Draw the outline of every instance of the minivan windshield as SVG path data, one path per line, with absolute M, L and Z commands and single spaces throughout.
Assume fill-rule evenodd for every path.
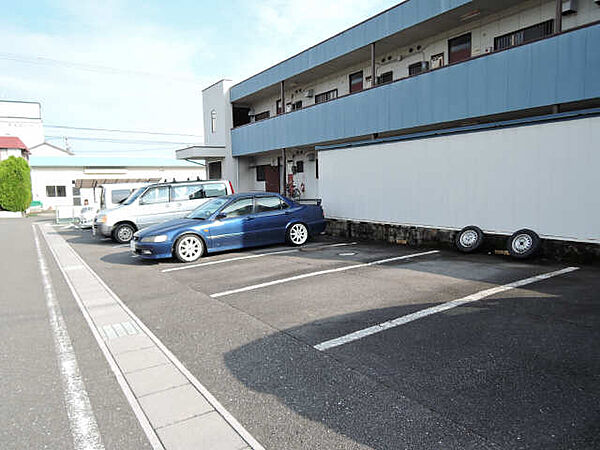
M 133 191 L 125 200 L 121 202 L 121 205 L 128 205 L 132 203 L 143 193 L 146 188 L 144 186 Z
M 206 220 L 228 201 L 228 199 L 224 197 L 220 197 L 209 201 L 203 204 L 192 212 L 187 218 L 195 219 Z

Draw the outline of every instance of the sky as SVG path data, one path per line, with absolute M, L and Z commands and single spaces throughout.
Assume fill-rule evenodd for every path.
M 0 40 L 0 100 L 40 101 L 47 142 L 64 147 L 66 142 L 77 154 L 138 155 L 173 157 L 175 149 L 203 142 L 201 89 L 223 78 L 240 81 L 400 2 L 400 0 L 237 0 L 208 1 L 204 0 L 21 0 L 17 2 L 1 0 L 0 4 L 6 2 L 0 21 L 3 36 Z M 166 134 L 131 133 L 132 130 Z

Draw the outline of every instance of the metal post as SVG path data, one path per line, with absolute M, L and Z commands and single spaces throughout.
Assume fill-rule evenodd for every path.
M 287 179 L 286 168 L 287 167 L 286 160 L 286 151 L 284 147 L 282 150 L 282 156 L 283 162 L 282 167 L 283 165 L 282 176 L 282 181 L 280 189 L 282 195 L 286 195 L 286 188 L 287 182 L 286 177 Z
M 554 29 L 554 33 L 556 34 L 561 32 L 562 30 L 562 0 L 556 0 L 555 20 Z
M 283 79 L 280 83 L 280 87 L 281 107 L 281 114 L 284 114 L 285 112 L 285 82 Z
M 372 43 L 371 46 L 371 87 L 377 86 L 376 85 L 376 75 L 375 54 L 375 43 Z

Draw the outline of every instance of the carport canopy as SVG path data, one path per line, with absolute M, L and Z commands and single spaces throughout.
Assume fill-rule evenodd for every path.
M 100 185 L 105 184 L 130 183 L 145 183 L 158 182 L 163 178 L 138 178 L 116 179 L 101 179 L 97 178 L 95 179 L 77 179 L 73 181 L 73 186 L 76 188 L 94 188 Z

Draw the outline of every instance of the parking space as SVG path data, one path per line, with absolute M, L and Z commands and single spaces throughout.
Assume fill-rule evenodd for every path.
M 196 376 L 230 399 L 228 407 L 266 447 L 309 448 L 311 432 L 333 448 L 371 447 L 383 448 L 595 448 L 600 442 L 600 352 L 595 344 L 600 336 L 600 270 L 596 267 L 576 267 L 540 260 L 524 262 L 483 254 L 465 255 L 453 252 L 362 242 L 348 242 L 322 237 L 299 249 L 277 246 L 211 255 L 191 265 L 172 261 L 150 262 L 132 257 L 127 248 L 96 239 L 78 230 L 63 230 L 64 237 L 156 334 L 165 336 L 197 372 Z M 299 434 L 304 440 L 270 436 L 290 432 Z M 351 335 L 355 337 L 329 345 L 320 345 Z M 183 332 L 195 322 L 202 329 Z M 196 367 L 194 358 L 203 360 Z

